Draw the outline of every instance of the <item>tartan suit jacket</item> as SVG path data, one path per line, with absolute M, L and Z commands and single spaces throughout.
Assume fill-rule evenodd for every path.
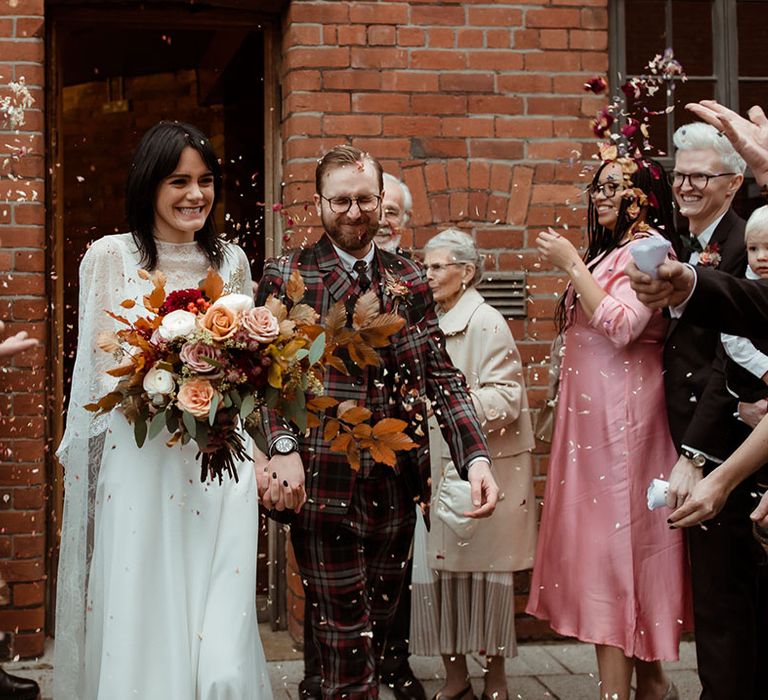
M 427 400 L 433 400 L 435 414 L 441 418 L 441 429 L 462 478 L 467 479 L 468 464 L 475 458 L 483 457 L 491 461 L 486 441 L 471 400 L 464 376 L 452 363 L 446 352 L 444 337 L 438 325 L 433 299 L 422 268 L 416 263 L 401 256 L 376 249 L 373 280 L 379 279 L 381 311 L 394 311 L 396 301 L 380 284 L 388 272 L 409 287 L 408 299 L 399 302 L 397 311 L 407 319 L 404 327 L 392 339 L 393 345 L 380 354 L 386 365 L 380 375 L 392 400 L 386 402 L 386 415 L 409 421 L 409 435 L 420 445 L 417 449 L 399 453 L 396 471 L 415 502 L 430 503 L 430 463 L 428 451 Z M 292 272 L 298 269 L 307 288 L 302 302 L 314 308 L 322 319 L 333 304 L 357 295 L 357 284 L 344 268 L 328 236 L 324 235 L 316 245 L 277 259 L 267 260 L 256 294 L 256 305 L 262 305 L 271 293 L 291 307 L 284 290 Z M 298 517 L 299 524 L 306 528 L 343 518 L 347 512 L 357 476 L 348 464 L 345 455 L 332 453 L 323 438 L 324 424 L 299 438 L 306 479 L 307 502 Z M 368 377 L 355 372 L 348 377 L 329 366 L 324 381 L 326 394 L 339 400 L 354 400 L 359 404 L 372 409 Z M 276 415 L 265 421 L 267 430 L 278 434 L 285 429 Z M 390 467 L 375 465 L 379 471 Z M 267 434 L 268 444 L 274 435 Z

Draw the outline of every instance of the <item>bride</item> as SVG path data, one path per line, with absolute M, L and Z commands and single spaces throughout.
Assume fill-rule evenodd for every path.
M 165 272 L 167 291 L 195 287 L 211 266 L 221 274 L 229 292 L 251 294 L 251 277 L 244 251 L 216 236 L 211 213 L 220 191 L 222 173 L 209 141 L 196 127 L 176 122 L 160 122 L 145 134 L 132 161 L 126 189 L 126 211 L 131 233 L 104 236 L 91 246 L 80 265 L 79 336 L 66 431 L 57 454 L 65 469 L 65 497 L 57 593 L 54 695 L 57 700 L 256 700 L 272 698 L 263 650 L 258 634 L 255 601 L 258 513 L 257 487 L 252 465 L 238 466 L 239 481 L 200 483 L 195 444 L 168 448 L 163 433 L 138 449 L 131 426 L 119 410 L 97 418 L 83 408 L 114 388 L 117 381 L 104 372 L 114 364 L 112 356 L 96 347 L 99 333 L 116 330 L 105 309 L 137 314 L 141 304 L 126 312 L 118 306 L 124 299 L 139 299 L 151 291 L 151 283 L 138 276 L 140 268 Z

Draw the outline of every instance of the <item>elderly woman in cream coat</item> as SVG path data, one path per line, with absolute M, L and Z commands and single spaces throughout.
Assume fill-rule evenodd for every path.
M 415 545 L 411 647 L 413 654 L 442 655 L 447 678 L 436 698 L 470 700 L 475 697 L 467 676 L 466 653 L 484 654 L 488 659 L 482 699 L 504 700 L 507 696 L 504 658 L 516 655 L 513 571 L 532 568 L 535 548 L 536 515 L 530 452 L 534 442 L 520 358 L 507 322 L 498 311 L 486 303 L 475 287 L 481 276 L 482 260 L 470 235 L 450 228 L 433 237 L 424 248 L 427 277 L 437 305 L 440 326 L 445 334 L 448 352 L 455 365 L 465 374 L 476 410 L 484 426 L 493 460 L 493 469 L 502 497 L 493 516 L 482 522 L 462 515 L 471 508 L 468 484 L 459 479 L 437 425 L 438 416 L 432 417 L 430 436 L 433 492 L 430 529 L 424 546 L 423 524 Z

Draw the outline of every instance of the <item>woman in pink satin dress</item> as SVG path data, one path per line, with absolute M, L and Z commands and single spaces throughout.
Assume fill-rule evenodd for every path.
M 624 272 L 633 245 L 642 238 L 662 235 L 676 244 L 671 193 L 663 168 L 652 160 L 622 160 L 603 163 L 594 178 L 589 191 L 588 248 L 583 261 L 572 243 L 552 230 L 541 233 L 536 242 L 542 259 L 569 274 L 569 284 L 559 306 L 558 322 L 566 337 L 557 410 L 537 553 L 527 612 L 548 621 L 556 632 L 595 644 L 600 678 L 600 698 L 628 700 L 633 671 L 637 671 L 637 700 L 677 699 L 677 690 L 662 671 L 660 660 L 677 659 L 680 633 L 688 628 L 689 604 L 685 548 L 680 532 L 669 530 L 667 509 L 647 510 L 646 490 L 652 478 L 666 478 L 677 457 L 668 429 L 663 380 L 662 351 L 668 320 L 638 301 Z

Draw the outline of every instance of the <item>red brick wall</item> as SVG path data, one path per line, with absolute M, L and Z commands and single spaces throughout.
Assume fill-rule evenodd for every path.
M 24 77 L 35 102 L 19 132 L 3 131 L 0 135 L 0 318 L 6 322 L 6 334 L 24 330 L 42 342 L 40 347 L 9 360 L 0 360 L 0 573 L 8 585 L 2 590 L 7 598 L 0 607 L 0 631 L 9 634 L 11 653 L 26 656 L 42 654 L 45 622 L 45 550 L 46 512 L 45 508 L 46 454 L 46 344 L 47 322 L 44 185 L 43 88 L 44 73 L 43 0 L 0 0 L 0 95 L 8 94 L 7 83 Z M 11 158 L 14 148 L 32 151 L 16 161 Z
M 418 249 L 439 228 L 453 223 L 474 234 L 490 269 L 527 271 L 530 297 L 528 318 L 510 323 L 526 365 L 531 406 L 539 407 L 545 394 L 546 372 L 541 369 L 553 334 L 552 313 L 562 282 L 537 260 L 533 244 L 537 232 L 547 226 L 568 227 L 574 240 L 580 240 L 583 217 L 579 172 L 581 156 L 589 157 L 594 149 L 589 120 L 604 100 L 583 93 L 585 79 L 608 70 L 607 0 L 444 1 L 408 0 L 373 2 L 293 0 L 285 16 L 282 61 L 284 168 L 283 202 L 296 222 L 290 246 L 316 238 L 320 227 L 312 208 L 304 209 L 314 191 L 313 174 L 317 158 L 330 146 L 348 141 L 379 157 L 387 170 L 404 178 L 414 195 L 413 244 Z M 547 627 L 522 619 L 519 626 L 521 636 L 543 633 Z M 537 456 L 537 493 L 542 496 L 547 456 Z M 526 582 L 522 576 L 518 611 L 525 601 Z M 301 605 L 291 607 L 291 614 L 300 614 Z

